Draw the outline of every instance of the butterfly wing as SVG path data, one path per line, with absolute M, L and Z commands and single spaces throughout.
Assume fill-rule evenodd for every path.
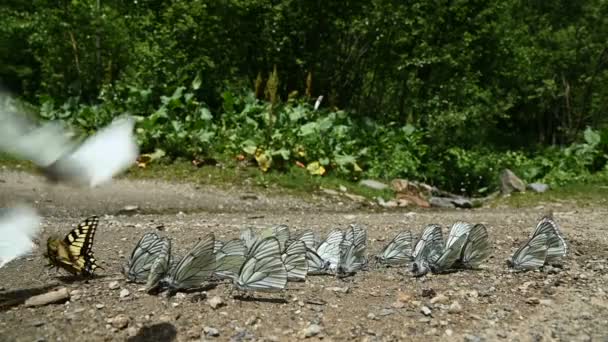
M 287 245 L 287 241 L 288 241 L 290 237 L 290 233 L 289 229 L 287 225 L 279 225 L 263 230 L 260 234 L 260 238 L 265 238 L 270 236 L 274 236 L 279 241 L 282 251 L 284 251 Z
M 534 236 L 540 234 L 545 234 L 548 240 L 547 243 L 548 247 L 546 259 L 546 263 L 551 263 L 567 254 L 567 245 L 561 233 L 558 225 L 551 217 L 545 216 L 538 223 L 534 232 Z
M 430 259 L 430 265 L 433 272 L 441 273 L 450 270 L 454 265 L 460 258 L 463 247 L 468 238 L 468 233 L 465 233 L 459 236 L 457 239 L 452 241 L 450 245 L 447 245 L 439 257 L 435 260 Z
M 29 252 L 33 247 L 33 239 L 40 227 L 41 218 L 38 215 L 35 210 L 29 207 L 16 207 L 3 210 L 0 215 L 0 268 L 12 260 Z
M 240 239 L 242 240 L 246 247 L 248 251 L 252 248 L 255 243 L 257 242 L 258 238 L 251 227 L 247 227 L 242 230 L 240 234 Z
M 361 270 L 367 261 L 365 254 L 366 249 L 367 235 L 366 230 L 358 226 L 352 225 L 347 231 L 343 240 L 340 245 L 340 256 L 338 270 L 338 275 L 349 275 Z
M 96 262 L 92 249 L 96 230 L 100 219 L 96 216 L 92 216 L 82 222 L 64 238 L 63 243 L 66 247 L 70 257 L 71 265 L 83 275 L 92 275 L 95 269 L 99 267 Z
M 306 258 L 308 263 L 308 270 L 307 275 L 316 275 L 327 274 L 329 269 L 329 262 L 327 262 L 320 257 L 314 249 L 307 248 L 306 254 Z
M 340 245 L 344 237 L 344 233 L 338 229 L 334 229 L 329 233 L 327 237 L 318 247 L 316 251 L 318 255 L 326 262 L 329 264 L 329 269 L 334 271 L 337 267 L 340 259 Z
M 199 287 L 204 282 L 209 279 L 215 270 L 216 265 L 215 256 L 213 252 L 215 245 L 215 238 L 213 233 L 209 233 L 202 239 L 179 261 L 175 267 L 171 269 L 167 282 L 170 289 L 175 290 L 193 288 Z
M 138 242 L 133 250 L 125 268 L 124 271 L 127 280 L 134 282 L 145 282 L 147 279 L 151 268 L 163 247 L 161 242 L 162 240 L 155 232 L 150 232 L 143 235 Z
M 244 261 L 247 250 L 243 242 L 239 239 L 233 239 L 222 245 L 224 246 L 216 252 L 216 268 L 215 275 L 221 279 L 234 279 L 238 274 L 238 272 Z
M 314 250 L 316 246 L 316 239 L 315 234 L 311 231 L 305 231 L 296 239 L 303 242 L 305 242 L 304 243 L 308 249 L 312 249 Z
M 463 222 L 455 222 L 457 223 L 453 224 L 450 230 L 448 237 L 446 241 L 445 246 L 446 249 L 451 247 L 461 236 L 469 233 L 473 226 L 473 225 Z
M 266 291 L 280 290 L 286 288 L 287 278 L 287 271 L 281 259 L 281 249 L 279 241 L 274 237 L 268 237 L 261 241 L 257 246 L 248 256 L 239 271 L 239 275 L 235 282 L 236 287 L 241 290 Z
M 541 268 L 545 263 L 548 249 L 548 242 L 549 240 L 546 234 L 543 233 L 535 235 L 531 238 L 515 252 L 510 261 L 509 265 L 516 269 L 529 270 Z
M 165 277 L 169 271 L 171 264 L 171 240 L 166 238 L 162 238 L 154 245 L 158 250 L 154 253 L 155 257 L 153 262 L 150 267 L 146 280 L 146 291 L 149 291 L 157 287 L 162 278 Z
M 416 244 L 412 256 L 415 258 L 419 257 L 422 251 L 426 250 L 428 254 L 430 252 L 436 252 L 440 253 L 443 248 L 443 239 L 442 235 L 441 226 L 435 224 L 431 224 L 426 226 L 420 239 Z M 428 245 L 429 247 L 425 247 Z
M 382 263 L 386 265 L 404 265 L 411 261 L 412 257 L 412 245 L 413 239 L 412 235 L 410 231 L 403 231 L 396 236 L 387 244 L 379 255 L 378 260 Z
M 116 120 L 87 139 L 78 147 L 71 152 L 66 154 L 48 167 L 46 172 L 52 179 L 67 180 L 79 184 L 94 187 L 109 181 L 116 175 L 124 171 L 134 164 L 137 158 L 139 151 L 133 131 L 135 123 L 134 119 L 130 117 L 124 117 Z
M 282 259 L 288 274 L 288 280 L 295 281 L 304 281 L 308 271 L 308 262 L 306 258 L 307 253 L 307 249 L 305 243 L 299 240 L 296 240 L 289 245 L 282 256 Z
M 460 262 L 463 267 L 470 268 L 475 268 L 488 257 L 491 253 L 487 230 L 483 224 L 475 224 L 469 232 L 468 238 L 463 249 Z

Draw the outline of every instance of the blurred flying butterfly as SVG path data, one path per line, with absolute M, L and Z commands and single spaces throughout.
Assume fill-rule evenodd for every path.
M 50 181 L 60 181 L 93 187 L 110 181 L 113 176 L 129 168 L 136 160 L 138 153 L 138 148 L 133 131 L 135 123 L 134 119 L 130 117 L 119 118 L 80 143 L 74 141 L 62 125 L 56 122 L 48 122 L 39 127 L 28 127 L 27 123 L 16 114 L 0 113 L 0 150 L 19 157 L 30 160 L 40 167 Z
M 33 240 L 40 227 L 41 219 L 33 208 L 21 206 L 20 207 L 6 208 L 0 212 L 0 268 L 12 260 L 30 252 L 34 246 Z
M 62 268 L 75 275 L 92 276 L 96 268 L 100 268 L 96 263 L 92 250 L 95 233 L 99 220 L 97 216 L 92 216 L 81 223 L 74 229 L 67 234 L 64 239 L 53 237 L 49 237 L 47 241 L 47 249 L 45 256 L 50 262 L 50 266 L 54 266 L 58 268 Z

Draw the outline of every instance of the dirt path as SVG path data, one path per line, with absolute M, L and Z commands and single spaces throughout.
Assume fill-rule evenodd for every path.
M 14 261 L 0 270 L 0 341 L 111 340 L 153 341 L 214 339 L 219 340 L 299 340 L 314 323 L 322 329 L 314 339 L 335 340 L 395 341 L 400 340 L 430 341 L 450 338 L 455 341 L 552 341 L 608 341 L 608 231 L 606 225 L 607 209 L 601 207 L 577 208 L 558 204 L 526 209 L 480 209 L 468 211 L 398 211 L 376 212 L 358 209 L 347 203 L 341 205 L 323 197 L 312 197 L 312 203 L 290 196 L 151 181 L 118 181 L 102 189 L 84 190 L 46 185 L 40 178 L 23 173 L 1 172 L 0 205 L 6 205 L 15 201 L 34 202 L 45 216 L 42 240 L 52 233 L 64 234 L 88 214 L 99 214 L 101 218 L 94 249 L 104 268 L 95 280 L 66 282 L 57 272 L 45 269 L 46 262 L 37 250 L 33 256 Z M 433 222 L 446 226 L 457 220 L 485 223 L 494 243 L 495 253 L 482 270 L 431 276 L 416 280 L 404 269 L 371 269 L 345 281 L 329 277 L 312 277 L 305 283 L 289 283 L 290 289 L 282 293 L 254 295 L 260 300 L 235 300 L 230 285 L 222 284 L 205 292 L 182 293 L 170 298 L 146 295 L 139 285 L 125 283 L 119 271 L 139 237 L 149 230 L 172 237 L 176 254 L 182 254 L 204 232 L 213 231 L 220 240 L 236 237 L 241 227 L 285 223 L 294 231 L 310 229 L 320 233 L 355 222 L 368 226 L 370 254 L 377 253 L 400 229 L 410 229 L 418 235 L 424 225 Z M 532 230 L 538 218 L 549 209 L 553 211 L 572 249 L 563 266 L 547 272 L 510 273 L 503 262 Z M 28 296 L 62 286 L 68 287 L 73 296 L 68 303 L 27 309 L 18 303 Z M 133 215 L 118 215 L 124 205 L 137 205 L 141 210 Z M 225 304 L 214 310 L 205 298 L 220 296 Z M 430 316 L 420 312 L 425 305 L 430 311 Z M 119 295 L 124 288 L 130 293 L 123 298 Z M 110 283 L 118 281 L 118 288 L 111 288 Z

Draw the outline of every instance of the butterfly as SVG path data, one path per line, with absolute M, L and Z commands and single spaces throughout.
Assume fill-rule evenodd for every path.
M 161 238 L 159 242 L 155 246 L 157 250 L 155 259 L 150 268 L 146 281 L 146 291 L 149 291 L 157 287 L 161 282 L 167 275 L 172 265 L 171 254 L 171 240 L 166 238 Z
M 284 250 L 288 241 L 290 237 L 289 227 L 285 225 L 279 225 L 267 228 L 259 230 L 257 235 L 250 226 L 241 232 L 240 238 L 245 244 L 248 250 L 250 250 L 254 244 L 258 241 L 267 237 L 273 236 L 276 237 L 280 244 L 282 250 Z
M 367 243 L 367 233 L 366 229 L 358 225 L 351 225 L 346 231 L 343 239 L 340 245 L 340 257 L 337 269 L 337 275 L 342 276 L 352 275 L 363 268 L 367 263 L 367 259 L 365 254 Z
M 541 219 L 537 225 L 535 230 L 529 240 L 516 251 L 508 262 L 508 265 L 516 269 L 527 270 L 540 268 L 549 262 L 553 262 L 559 258 L 565 256 L 567 252 L 567 245 L 559 230 L 558 226 L 552 218 L 546 216 Z
M 224 244 L 218 240 L 216 240 L 216 247 L 214 251 L 216 258 L 215 276 L 221 279 L 234 279 L 237 275 L 240 268 L 244 261 L 247 250 L 243 242 L 239 239 L 233 239 Z
M 58 268 L 62 268 L 74 275 L 92 276 L 96 268 L 101 268 L 96 264 L 96 260 L 93 254 L 92 249 L 95 234 L 99 220 L 97 216 L 93 216 L 88 218 L 67 234 L 63 240 L 55 237 L 49 237 L 47 241 L 47 249 L 45 256 L 50 262 L 50 266 L 54 266 Z
M 12 260 L 25 254 L 31 251 L 34 246 L 33 239 L 40 227 L 41 219 L 33 208 L 22 206 L 19 207 L 7 208 L 0 211 L 0 268 Z
M 388 266 L 399 265 L 404 265 L 412 260 L 413 238 L 410 231 L 403 231 L 396 236 L 385 246 L 380 254 L 376 256 L 376 260 L 381 263 Z
M 141 283 L 147 281 L 152 265 L 154 264 L 160 253 L 166 249 L 164 240 L 166 239 L 159 237 L 155 232 L 149 232 L 142 236 L 136 245 L 130 256 L 128 261 L 123 270 L 123 271 L 128 281 Z
M 132 117 L 125 117 L 117 119 L 90 137 L 79 143 L 72 139 L 70 132 L 57 122 L 47 122 L 38 127 L 32 127 L 22 117 L 17 114 L 0 113 L 0 150 L 19 157 L 30 160 L 39 167 L 47 178 L 54 182 L 66 182 L 93 187 L 108 182 L 115 175 L 124 171 L 134 163 L 139 152 L 135 137 L 133 133 L 135 121 Z
M 326 263 L 326 269 L 330 271 L 334 271 L 337 269 L 340 258 L 340 246 L 344 238 L 344 233 L 339 229 L 335 229 L 330 232 L 325 240 L 320 243 L 316 250 L 316 254 Z
M 417 243 L 413 253 L 414 261 L 412 264 L 412 271 L 415 276 L 422 276 L 430 271 L 430 264 L 439 259 L 443 251 L 443 240 L 441 228 L 439 225 L 431 224 L 426 226 L 419 241 Z
M 213 233 L 209 233 L 200 240 L 199 240 L 191 250 L 184 256 L 180 260 L 176 265 L 172 266 L 163 282 L 171 291 L 195 288 L 200 287 L 203 283 L 211 278 L 215 271 L 216 263 L 216 256 L 214 252 L 215 242 L 215 238 Z
M 491 253 L 490 245 L 488 235 L 486 228 L 483 224 L 475 224 L 468 233 L 468 236 L 461 253 L 460 259 L 456 263 L 459 268 L 477 268 L 481 262 L 488 258 Z
M 271 236 L 258 241 L 253 245 L 234 282 L 235 287 L 240 290 L 263 291 L 274 291 L 286 288 L 288 274 L 285 266 L 281 258 L 281 245 L 276 237 Z
M 285 251 L 282 255 L 282 259 L 284 264 L 287 271 L 288 280 L 293 281 L 304 281 L 308 271 L 308 262 L 306 258 L 307 254 L 307 248 L 304 242 L 300 240 L 295 240 L 287 247 Z

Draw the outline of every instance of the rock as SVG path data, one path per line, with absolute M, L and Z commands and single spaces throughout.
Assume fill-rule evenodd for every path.
M 120 314 L 116 316 L 108 320 L 108 321 L 111 325 L 113 327 L 117 329 L 124 329 L 128 326 L 130 321 L 129 317 L 124 314 Z
M 117 281 L 113 281 L 111 282 L 110 282 L 108 286 L 109 286 L 109 289 L 114 290 L 119 288 L 119 282 Z
M 120 299 L 121 298 L 125 298 L 129 296 L 130 295 L 130 291 L 127 289 L 122 289 L 119 294 Z
M 135 327 L 128 327 L 127 330 L 127 336 L 130 338 L 134 338 L 138 333 L 138 329 Z
M 326 287 L 325 289 L 329 291 L 340 293 L 348 293 L 350 291 L 349 287 Z
M 367 200 L 364 196 L 347 193 L 344 193 L 344 196 L 355 202 L 364 202 Z
M 427 208 L 431 207 L 431 205 L 427 200 L 422 197 L 418 195 L 408 194 L 400 194 L 399 192 L 396 196 L 397 200 L 397 203 L 399 207 L 406 207 L 412 205 L 423 208 Z
M 213 309 L 216 309 L 224 305 L 225 304 L 222 298 L 218 296 L 215 296 L 207 300 L 208 305 Z
M 429 202 L 432 207 L 447 208 L 455 208 L 455 206 L 452 202 L 450 198 L 444 197 L 436 197 L 434 196 L 429 199 Z
M 198 329 L 197 327 L 189 329 L 186 333 L 187 337 L 192 340 L 199 339 L 201 335 L 202 332 L 199 327 Z
M 339 190 L 342 192 L 346 193 L 348 190 L 344 185 L 339 185 Z
M 462 311 L 462 307 L 459 303 L 458 301 L 453 301 L 455 302 L 451 303 L 448 309 L 448 312 L 451 313 L 459 313 Z
M 313 337 L 316 336 L 321 333 L 322 329 L 320 325 L 316 324 L 311 324 L 301 332 L 305 338 Z
M 324 193 L 331 196 L 338 196 L 341 194 L 338 191 L 330 189 L 323 188 L 319 189 Z
M 449 300 L 450 299 L 446 296 L 442 294 L 439 294 L 432 298 L 430 301 L 431 304 L 446 304 Z
M 525 192 L 526 187 L 524 182 L 519 178 L 509 169 L 505 169 L 500 173 L 501 191 L 503 195 L 509 194 L 514 191 L 521 192 Z
M 528 184 L 527 188 L 537 193 L 543 193 L 549 190 L 549 186 L 548 185 L 543 183 L 539 183 L 535 182 L 536 183 L 532 183 Z
M 361 180 L 359 183 L 359 185 L 368 187 L 372 189 L 379 190 L 383 190 L 388 188 L 389 187 L 388 185 L 378 181 L 369 179 L 364 179 L 366 180 Z
M 104 308 L 105 306 L 106 305 L 100 303 L 95 305 L 96 309 L 97 309 L 99 310 Z
M 451 329 L 446 329 L 444 333 L 445 333 L 445 335 L 449 337 L 453 335 L 453 330 Z
M 426 306 L 422 306 L 420 311 L 426 316 L 431 316 L 432 314 L 432 312 L 430 308 Z
M 463 208 L 468 209 L 473 208 L 473 202 L 469 199 L 465 197 L 461 196 L 459 196 L 450 199 L 451 203 L 458 208 Z
M 216 337 L 220 336 L 220 333 L 218 329 L 211 327 L 205 326 L 203 329 L 203 331 L 207 336 Z
M 68 289 L 64 287 L 54 291 L 49 292 L 39 295 L 28 298 L 24 303 L 26 307 L 32 307 L 41 306 L 49 304 L 62 303 L 70 299 L 70 295 Z
M 373 313 L 368 313 L 367 318 L 371 320 L 376 320 L 377 318 L 375 314 Z
M 127 205 L 125 206 L 117 212 L 117 215 L 132 215 L 136 213 L 139 209 L 139 206 L 135 205 Z
M 380 197 L 378 197 L 377 201 L 379 205 L 385 208 L 397 208 L 398 206 L 398 205 L 397 201 L 393 200 L 385 201 Z
M 541 304 L 546 306 L 550 306 L 554 304 L 553 300 L 549 299 L 542 299 L 538 302 Z

